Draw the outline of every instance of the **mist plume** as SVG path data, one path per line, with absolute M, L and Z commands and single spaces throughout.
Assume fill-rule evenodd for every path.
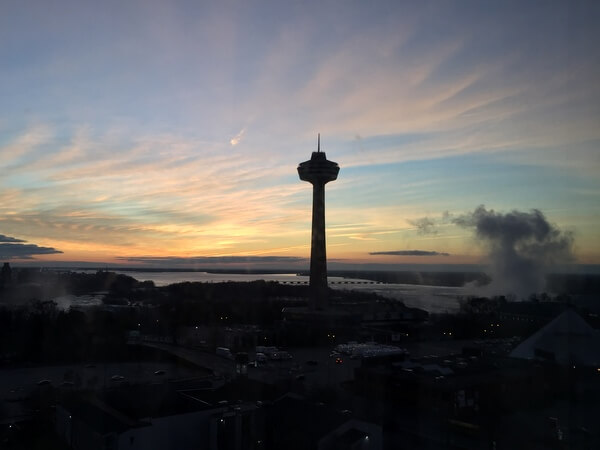
M 454 218 L 454 224 L 468 228 L 473 228 L 477 237 L 487 248 L 491 266 L 492 283 L 489 287 L 493 293 L 513 293 L 521 297 L 543 291 L 546 283 L 545 276 L 554 265 L 573 262 L 573 233 L 562 231 L 548 221 L 542 212 L 536 209 L 526 212 L 514 210 L 506 214 L 498 213 L 481 205 L 471 213 Z

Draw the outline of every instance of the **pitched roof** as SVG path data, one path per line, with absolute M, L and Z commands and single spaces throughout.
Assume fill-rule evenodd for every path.
M 568 308 L 549 323 L 519 345 L 509 355 L 516 358 L 550 360 L 562 365 L 600 366 L 600 332 L 591 327 L 584 319 L 571 308 Z

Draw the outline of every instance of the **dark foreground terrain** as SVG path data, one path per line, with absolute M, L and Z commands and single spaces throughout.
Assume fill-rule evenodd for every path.
M 261 281 L 246 283 L 181 283 L 163 287 L 106 271 L 88 274 L 15 270 L 0 292 L 0 448 L 19 449 L 333 449 L 600 449 L 600 437 L 595 422 L 600 413 L 600 369 L 596 278 L 558 275 L 554 280 L 580 294 L 538 295 L 520 303 L 504 297 L 463 298 L 458 314 L 431 315 L 380 296 L 349 291 L 330 291 L 332 306 L 327 314 L 286 315 L 285 310 L 302 311 L 307 305 L 308 287 Z M 100 296 L 101 305 L 61 308 L 51 299 L 63 294 Z M 478 274 L 433 274 L 425 282 L 473 282 Z M 313 317 L 323 323 L 294 322 L 294 317 Z M 298 339 L 310 333 L 315 340 Z

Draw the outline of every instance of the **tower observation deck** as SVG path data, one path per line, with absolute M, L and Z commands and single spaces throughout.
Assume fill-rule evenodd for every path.
M 320 151 L 320 136 L 319 134 L 317 151 L 313 152 L 310 160 L 300 163 L 297 169 L 300 179 L 311 183 L 313 188 L 312 228 L 310 274 L 310 296 L 312 309 L 322 310 L 327 308 L 328 302 L 325 226 L 325 183 L 336 180 L 339 172 L 339 167 L 337 163 L 326 159 L 326 154 Z

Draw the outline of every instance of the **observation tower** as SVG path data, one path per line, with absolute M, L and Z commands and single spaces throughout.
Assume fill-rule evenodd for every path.
M 310 275 L 310 290 L 311 310 L 323 310 L 327 308 L 328 304 L 327 270 L 326 255 L 325 222 L 325 183 L 336 180 L 339 172 L 339 167 L 337 163 L 326 159 L 326 154 L 320 151 L 320 135 L 319 133 L 317 151 L 313 152 L 310 160 L 300 163 L 297 169 L 301 180 L 309 182 L 313 185 L 312 227 L 311 250 Z

